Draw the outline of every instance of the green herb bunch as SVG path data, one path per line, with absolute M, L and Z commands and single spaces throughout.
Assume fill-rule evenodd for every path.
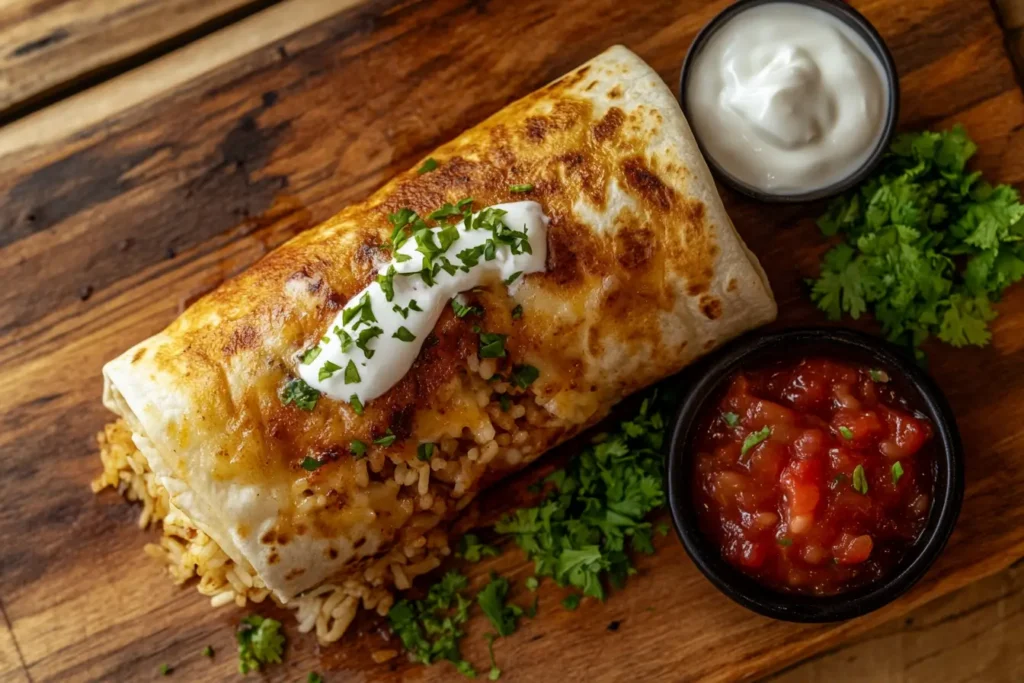
M 564 469 L 554 473 L 546 479 L 555 489 L 540 506 L 519 510 L 495 525 L 498 532 L 513 535 L 520 546 L 535 563 L 537 575 L 553 577 L 561 585 L 568 585 L 581 589 L 584 594 L 601 599 L 605 596 L 604 577 L 618 588 L 635 571 L 627 549 L 649 554 L 654 553 L 652 524 L 646 520 L 647 514 L 664 505 L 662 444 L 664 437 L 664 424 L 660 414 L 652 410 L 650 400 L 645 400 L 635 418 L 622 423 L 614 433 L 600 436 Z
M 954 346 L 987 345 L 991 336 L 987 323 L 997 316 L 991 306 L 1009 285 L 1024 277 L 1024 210 L 1016 190 L 1004 184 L 994 187 L 982 179 L 980 172 L 968 172 L 965 165 L 977 149 L 962 127 L 954 126 L 950 131 L 901 134 L 893 142 L 877 173 L 855 190 L 833 201 L 818 223 L 825 236 L 842 235 L 845 241 L 824 255 L 820 276 L 812 285 L 812 300 L 834 320 L 845 312 L 855 319 L 870 311 L 890 340 L 916 348 L 932 335 Z

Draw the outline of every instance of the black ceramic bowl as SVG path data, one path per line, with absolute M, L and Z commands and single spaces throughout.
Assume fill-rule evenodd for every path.
M 944 548 L 959 515 L 964 487 L 962 446 L 954 417 L 941 391 L 921 368 L 900 349 L 872 336 L 837 328 L 803 328 L 774 333 L 753 333 L 726 346 L 695 369 L 700 375 L 686 395 L 675 418 L 668 459 L 668 482 L 669 502 L 675 528 L 693 562 L 713 584 L 733 600 L 757 613 L 781 620 L 813 623 L 845 620 L 871 612 L 901 596 L 922 577 Z M 925 529 L 902 561 L 886 578 L 838 595 L 821 597 L 780 592 L 762 585 L 728 564 L 700 529 L 690 493 L 692 469 L 690 444 L 705 406 L 718 397 L 719 390 L 735 371 L 748 367 L 758 367 L 777 358 L 797 358 L 809 355 L 831 357 L 861 363 L 886 371 L 899 388 L 933 424 L 937 443 L 937 467 L 931 508 Z
M 684 60 L 681 72 L 679 98 L 684 114 L 691 119 L 686 97 L 690 68 L 696 57 L 712 36 L 731 19 L 746 10 L 766 4 L 781 3 L 799 4 L 822 10 L 836 17 L 864 39 L 880 62 L 885 73 L 885 84 L 890 94 L 883 131 L 874 150 L 861 167 L 845 178 L 831 185 L 801 193 L 767 193 L 740 180 L 728 172 L 709 154 L 695 130 L 694 134 L 701 152 L 709 166 L 721 180 L 742 193 L 761 201 L 786 203 L 809 201 L 837 195 L 855 186 L 867 177 L 880 162 L 893 138 L 898 120 L 900 95 L 898 74 L 893 58 L 884 41 L 873 25 L 857 11 L 841 0 L 739 0 L 712 19 L 695 37 Z

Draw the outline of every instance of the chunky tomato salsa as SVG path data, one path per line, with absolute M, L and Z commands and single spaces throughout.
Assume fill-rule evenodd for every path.
M 701 418 L 696 431 L 693 486 L 694 499 L 702 531 L 719 546 L 726 561 L 771 588 L 808 594 L 831 595 L 868 583 L 889 573 L 903 558 L 925 526 L 930 507 L 937 459 L 929 421 L 913 410 L 884 370 L 822 358 L 809 358 L 740 372 L 731 378 L 724 393 Z

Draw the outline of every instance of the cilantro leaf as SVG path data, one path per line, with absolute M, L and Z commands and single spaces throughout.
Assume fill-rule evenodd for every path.
M 281 622 L 254 614 L 243 619 L 239 625 L 236 634 L 239 662 L 239 672 L 244 675 L 252 671 L 260 671 L 264 664 L 281 663 L 285 644 L 285 636 L 280 632 Z
M 819 277 L 811 283 L 811 300 L 832 319 L 872 313 L 890 340 L 916 347 L 932 336 L 955 346 L 986 345 L 991 337 L 987 324 L 997 316 L 989 304 L 999 299 L 1006 288 L 1024 278 L 1024 207 L 1016 189 L 1005 185 L 991 186 L 976 172 L 966 172 L 967 162 L 977 149 L 961 125 L 947 131 L 911 133 L 897 136 L 876 173 L 856 189 L 832 201 L 817 223 L 825 236 L 841 236 L 843 241 L 824 254 Z
M 510 585 L 507 579 L 492 574 L 490 582 L 478 593 L 476 598 L 477 602 L 496 630 L 499 636 L 506 636 L 514 633 L 517 627 L 519 617 L 523 614 L 523 609 L 513 604 L 506 604 L 507 597 Z
M 497 557 L 500 553 L 499 549 L 494 546 L 482 543 L 475 534 L 468 533 L 463 536 L 461 540 L 457 556 L 462 558 L 470 562 L 478 562 L 485 557 Z

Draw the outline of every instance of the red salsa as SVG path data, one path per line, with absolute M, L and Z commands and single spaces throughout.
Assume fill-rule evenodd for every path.
M 824 358 L 810 358 L 741 372 L 732 377 L 724 393 L 700 419 L 695 444 L 693 495 L 702 531 L 719 546 L 726 561 L 771 588 L 816 595 L 834 595 L 887 575 L 903 558 L 925 526 L 930 508 L 937 459 L 929 421 L 914 411 L 885 371 Z

